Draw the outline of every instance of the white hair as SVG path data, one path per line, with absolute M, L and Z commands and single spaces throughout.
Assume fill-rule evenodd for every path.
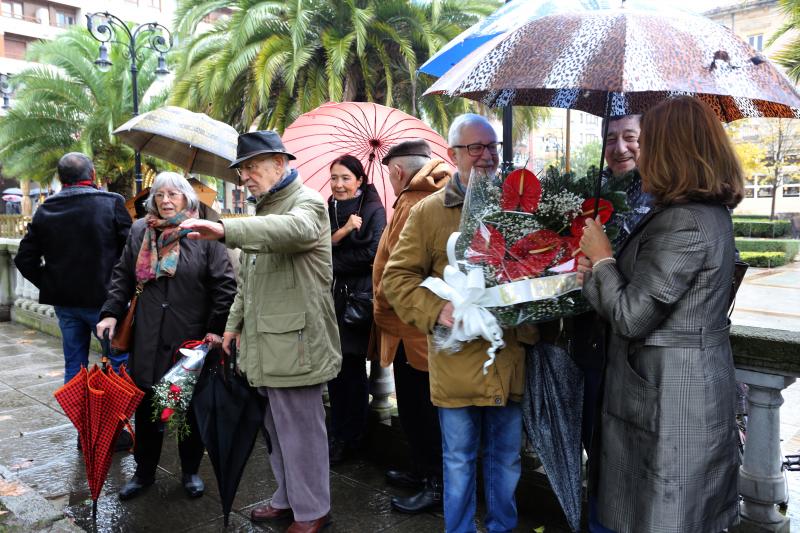
M 148 213 L 158 216 L 158 210 L 155 203 L 155 194 L 161 189 L 167 187 L 175 188 L 183 194 L 187 201 L 186 210 L 193 211 L 197 211 L 199 207 L 199 201 L 195 190 L 185 177 L 178 173 L 165 171 L 158 174 L 155 178 L 151 187 L 150 193 L 145 203 L 145 208 Z
M 494 131 L 494 130 L 489 121 L 483 116 L 472 113 L 467 113 L 456 117 L 449 128 L 448 137 L 448 143 L 450 147 L 459 144 L 462 130 L 467 126 L 475 124 L 481 124 Z
M 394 157 L 389 160 L 389 164 L 396 164 L 403 168 L 404 171 L 412 177 L 429 162 L 432 161 L 430 157 L 415 155 L 406 155 L 404 156 L 398 156 Z

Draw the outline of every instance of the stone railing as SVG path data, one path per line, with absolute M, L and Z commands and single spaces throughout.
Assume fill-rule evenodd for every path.
M 27 228 L 27 224 L 31 221 L 31 217 L 23 215 L 0 215 L 0 238 L 5 238 L 18 239 L 24 236 Z
M 786 499 L 786 489 L 781 469 L 782 461 L 780 446 L 780 420 L 779 409 L 783 402 L 782 391 L 800 376 L 800 333 L 742 326 L 733 326 L 731 339 L 738 380 L 748 384 L 749 418 L 744 458 L 739 477 L 739 490 L 743 500 L 742 511 L 742 524 L 733 531 L 789 532 L 789 520 L 777 511 L 777 505 Z M 20 275 L 12 263 L 18 248 L 19 239 L 0 238 L 0 320 L 12 320 L 53 335 L 60 336 L 52 307 L 38 303 L 38 290 Z M 390 416 L 391 410 L 389 398 L 394 389 L 391 371 L 371 364 L 370 380 L 373 399 L 372 408 L 377 417 L 384 420 Z

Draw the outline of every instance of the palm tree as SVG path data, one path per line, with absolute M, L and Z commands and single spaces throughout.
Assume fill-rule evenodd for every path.
M 787 69 L 787 74 L 793 79 L 795 83 L 800 82 L 800 38 L 796 34 L 782 50 L 772 55 L 773 59 L 782 66 Z M 779 0 L 781 11 L 785 14 L 786 20 L 782 25 L 768 41 L 767 46 L 774 44 L 779 38 L 792 30 L 800 29 L 800 0 Z
M 499 1 L 484 2 L 477 0 L 435 0 L 425 3 L 408 0 L 308 0 L 278 1 L 261 0 L 201 1 L 182 0 L 175 15 L 179 34 L 192 35 L 202 19 L 215 10 L 227 7 L 231 16 L 219 20 L 211 30 L 188 40 L 177 69 L 177 81 L 171 96 L 172 103 L 203 111 L 244 131 L 252 125 L 281 131 L 299 115 L 327 101 L 371 101 L 395 107 L 424 118 L 442 132 L 448 127 L 450 118 L 470 106 L 464 100 L 448 101 L 437 97 L 420 99 L 421 108 L 417 108 L 418 97 L 431 81 L 417 77 L 416 70 L 425 59 L 467 27 L 499 5 Z
M 131 81 L 128 72 L 129 60 L 123 56 L 123 46 L 110 46 L 110 53 L 113 66 L 109 72 L 103 73 L 94 65 L 98 44 L 85 29 L 74 28 L 52 41 L 39 41 L 31 46 L 28 59 L 40 63 L 14 76 L 13 82 L 17 89 L 14 106 L 0 121 L 0 158 L 5 173 L 40 182 L 47 182 L 54 176 L 58 158 L 68 151 L 81 151 L 94 159 L 98 177 L 117 183 L 119 190 L 129 193 L 132 181 L 133 151 L 115 140 L 111 134 L 114 128 L 130 118 L 132 113 Z M 138 82 L 141 97 L 154 81 L 156 55 L 151 50 L 143 48 L 139 51 L 141 61 Z

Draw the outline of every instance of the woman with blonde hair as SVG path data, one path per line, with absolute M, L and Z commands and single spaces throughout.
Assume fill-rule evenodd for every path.
M 717 533 L 738 522 L 737 472 L 739 463 L 734 408 L 736 389 L 727 315 L 734 269 L 735 251 L 730 211 L 743 197 L 743 173 L 727 135 L 711 109 L 697 99 L 683 97 L 663 102 L 642 117 L 639 166 L 645 191 L 654 197 L 654 207 L 615 254 L 599 223 L 588 221 L 580 246 L 586 256 L 578 264 L 585 297 L 608 323 L 610 332 L 601 419 L 595 441 L 597 463 L 592 465 L 599 523 L 617 532 Z

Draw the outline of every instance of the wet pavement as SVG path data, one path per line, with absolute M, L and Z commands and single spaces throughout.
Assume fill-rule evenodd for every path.
M 80 528 L 92 532 L 92 507 L 81 454 L 76 448 L 76 432 L 52 396 L 63 380 L 63 358 L 59 340 L 16 324 L 0 322 L 0 463 L 13 473 L 16 480 L 34 489 L 73 519 Z M 180 465 L 174 441 L 166 437 L 156 483 L 138 498 L 124 503 L 118 500 L 117 491 L 134 472 L 135 466 L 132 454 L 116 453 L 98 504 L 96 532 L 168 531 L 223 531 L 222 514 L 211 463 L 204 457 L 199 473 L 206 483 L 206 495 L 198 499 L 187 499 L 180 482 Z M 443 531 L 441 513 L 428 513 L 412 516 L 391 512 L 390 500 L 393 495 L 411 495 L 410 491 L 390 487 L 385 484 L 383 474 L 393 453 L 382 453 L 380 446 L 389 439 L 372 439 L 369 459 L 354 460 L 332 468 L 331 483 L 333 524 L 325 532 L 407 532 L 421 533 Z M 288 521 L 256 526 L 248 519 L 251 508 L 266 502 L 276 485 L 270 470 L 265 446 L 259 438 L 244 474 L 233 508 L 228 531 L 285 531 Z M 519 531 L 531 531 L 545 524 L 547 532 L 560 533 L 568 531 L 559 513 L 538 514 L 534 502 L 520 502 L 521 511 Z

